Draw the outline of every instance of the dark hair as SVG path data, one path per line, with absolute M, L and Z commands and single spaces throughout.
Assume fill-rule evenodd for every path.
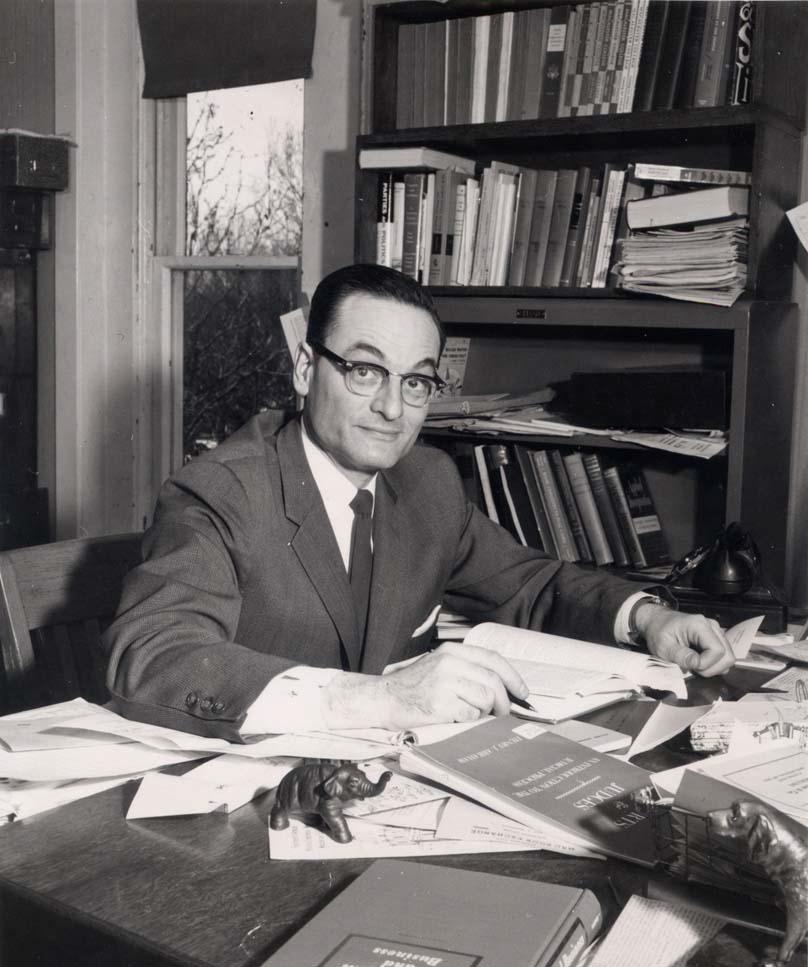
M 433 301 L 429 293 L 413 278 L 386 266 L 367 263 L 357 263 L 340 268 L 323 278 L 317 286 L 312 297 L 307 327 L 307 341 L 315 341 L 325 345 L 327 335 L 336 318 L 339 307 L 343 300 L 355 292 L 392 300 L 424 310 L 432 317 L 439 334 L 441 353 L 445 343 L 445 335 Z

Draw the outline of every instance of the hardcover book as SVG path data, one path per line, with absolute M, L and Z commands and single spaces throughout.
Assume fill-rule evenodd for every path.
M 635 806 L 632 795 L 651 786 L 648 771 L 591 749 L 513 716 L 503 716 L 487 720 L 452 738 L 426 746 L 409 748 L 401 753 L 401 768 L 439 783 L 529 827 L 545 829 L 549 826 L 574 842 L 648 867 L 656 863 L 654 837 L 649 815 Z
M 602 912 L 596 896 L 586 889 L 422 863 L 382 859 L 374 862 L 264 963 L 264 967 L 299 967 L 316 964 L 320 967 L 389 967 L 398 963 L 466 967 L 573 967 L 583 950 L 594 941 L 602 924 Z
M 583 456 L 584 467 L 589 478 L 590 486 L 593 494 L 615 563 L 620 566 L 626 566 L 630 563 L 627 551 L 613 505 L 607 489 L 599 457 L 594 453 L 589 453 Z
M 748 215 L 749 188 L 741 186 L 722 185 L 717 187 L 697 189 L 629 201 L 626 205 L 626 216 L 629 228 L 636 230 L 723 219 Z
M 573 452 L 563 456 L 564 463 L 573 492 L 586 532 L 596 564 L 601 565 L 613 563 L 614 559 L 593 494 L 581 453 Z

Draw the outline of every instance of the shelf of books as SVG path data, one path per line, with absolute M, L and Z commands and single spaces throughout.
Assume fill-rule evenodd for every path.
M 785 555 L 785 512 L 772 514 L 772 507 L 787 507 L 797 319 L 789 298 L 797 242 L 784 213 L 798 203 L 805 86 L 795 83 L 808 42 L 808 14 L 801 3 L 605 0 L 589 3 L 503 2 L 493 9 L 482 0 L 432 4 L 403 2 L 372 5 L 368 23 L 371 106 L 369 131 L 357 139 L 356 258 L 397 267 L 430 287 L 448 334 L 468 346 L 460 399 L 529 395 L 551 387 L 550 418 L 576 427 L 568 437 L 528 415 L 517 429 L 484 413 L 468 421 L 445 409 L 427 422 L 427 438 L 455 454 L 474 494 L 487 513 L 478 448 L 504 447 L 512 468 L 521 469 L 520 452 L 554 454 L 556 475 L 568 457 L 599 458 L 607 470 L 637 472 L 655 505 L 666 550 L 673 560 L 738 518 L 761 546 L 770 580 L 783 583 Z M 582 377 L 619 373 L 632 378 L 585 412 L 580 410 Z M 659 377 L 676 370 L 684 381 L 675 399 L 672 377 L 654 385 L 640 382 L 649 369 Z M 607 541 L 613 562 L 635 569 L 637 562 Z M 697 402 L 721 394 L 723 410 L 714 403 L 683 410 L 676 399 Z M 534 499 L 527 529 L 542 543 Z M 711 431 L 694 442 L 682 432 Z M 708 374 L 691 384 L 687 373 Z

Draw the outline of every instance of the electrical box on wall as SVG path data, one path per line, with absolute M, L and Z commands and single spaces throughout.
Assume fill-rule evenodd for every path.
M 0 131 L 0 187 L 36 189 L 42 191 L 64 190 L 68 183 L 68 140 L 61 137 L 18 131 Z

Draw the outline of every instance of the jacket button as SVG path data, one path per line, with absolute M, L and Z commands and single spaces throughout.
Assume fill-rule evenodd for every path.
M 198 698 L 197 694 L 194 692 L 189 692 L 185 699 L 185 703 L 187 707 L 192 708 L 197 704 Z
M 205 711 L 209 711 L 213 703 L 211 697 L 206 696 L 201 699 L 199 704 L 201 710 Z
M 212 706 L 212 711 L 217 714 L 221 713 L 225 707 L 224 703 L 220 702 L 215 702 Z

